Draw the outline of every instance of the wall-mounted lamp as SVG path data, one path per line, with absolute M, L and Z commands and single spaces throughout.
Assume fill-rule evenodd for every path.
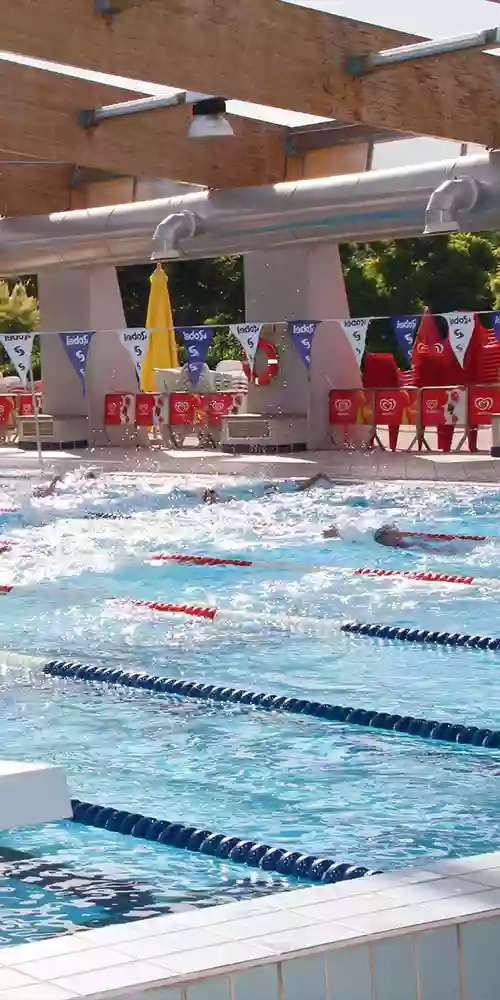
M 78 123 L 85 128 L 91 128 L 108 119 L 183 105 L 193 105 L 193 118 L 188 130 L 188 136 L 193 139 L 231 137 L 235 135 L 229 120 L 225 117 L 226 109 L 226 102 L 223 98 L 209 96 L 195 92 L 181 92 L 169 97 L 158 97 L 142 98 L 101 107 L 94 109 L 83 109 L 78 112 Z

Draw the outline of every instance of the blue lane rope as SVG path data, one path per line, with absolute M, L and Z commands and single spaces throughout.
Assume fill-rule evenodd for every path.
M 129 519 L 133 516 L 129 514 L 125 514 L 110 512 L 93 512 L 91 513 L 87 513 L 83 515 L 84 519 L 90 519 L 101 520 L 99 519 L 118 520 Z
M 342 624 L 340 630 L 345 633 L 367 636 L 371 638 L 380 638 L 403 641 L 456 647 L 477 648 L 484 650 L 498 650 L 500 646 L 500 638 L 485 636 L 435 631 L 424 629 L 376 624 L 367 624 L 353 621 Z
M 77 662 L 53 660 L 42 666 L 43 673 L 50 676 L 108 683 L 114 685 L 152 691 L 162 694 L 170 694 L 200 700 L 247 705 L 270 711 L 278 711 L 295 715 L 303 715 L 327 721 L 341 722 L 381 730 L 407 734 L 425 739 L 489 748 L 500 748 L 500 731 L 463 724 L 455 724 L 389 713 L 374 709 L 355 708 L 266 693 L 262 693 L 194 681 L 129 671 L 118 668 L 82 664 Z
M 381 873 L 380 872 L 347 862 L 337 862 L 332 859 L 274 847 L 262 843 L 166 820 L 160 820 L 137 813 L 97 805 L 72 798 L 72 822 L 99 828 L 174 847 L 215 857 L 246 865 L 312 882 L 333 883 Z

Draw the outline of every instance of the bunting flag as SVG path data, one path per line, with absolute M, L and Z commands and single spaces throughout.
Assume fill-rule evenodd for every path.
M 418 315 L 407 315 L 403 316 L 396 316 L 391 318 L 391 322 L 398 345 L 407 362 L 410 362 L 419 324 L 421 317 Z
M 500 311 L 495 311 L 491 313 L 492 319 L 492 331 L 497 338 L 500 339 Z
M 133 360 L 139 382 L 140 384 L 143 363 L 146 355 L 150 337 L 150 330 L 143 328 L 122 329 L 119 333 L 121 342 L 126 349 Z
M 31 369 L 31 361 L 33 345 L 35 333 L 19 333 L 11 334 L 5 333 L 0 335 L 0 342 L 4 348 L 12 364 L 15 368 L 20 378 L 24 388 L 26 388 L 29 374 Z
M 80 380 L 82 387 L 83 395 L 85 395 L 85 373 L 87 356 L 90 348 L 90 344 L 95 331 L 90 332 L 70 333 L 60 333 L 60 337 L 69 359 L 75 370 Z
M 360 367 L 365 350 L 367 331 L 371 318 L 362 318 L 354 319 L 350 318 L 348 319 L 342 319 L 338 320 L 354 352 L 359 367 Z
M 183 327 L 177 328 L 181 334 L 186 348 L 188 372 L 189 380 L 194 387 L 199 380 L 202 369 L 205 362 L 206 355 L 211 343 L 213 334 L 213 329 L 208 326 L 199 326 L 197 327 Z
M 320 321 L 289 321 L 287 327 L 295 347 L 308 370 L 310 370 L 312 345 L 315 334 Z
M 475 324 L 475 314 L 470 312 L 455 313 L 443 313 L 442 315 L 446 320 L 449 332 L 449 342 L 453 352 L 459 363 L 463 368 L 465 355 L 472 336 Z
M 253 371 L 256 354 L 261 331 L 264 324 L 260 323 L 248 323 L 246 324 L 237 324 L 229 326 L 229 330 L 241 345 L 247 358 L 251 373 Z

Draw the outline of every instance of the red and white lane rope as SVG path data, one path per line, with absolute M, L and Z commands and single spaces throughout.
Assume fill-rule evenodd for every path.
M 247 568 L 254 566 L 268 568 L 291 569 L 328 570 L 339 575 L 345 575 L 381 577 L 400 577 L 422 582 L 434 582 L 471 585 L 487 582 L 494 583 L 498 581 L 485 578 L 429 571 L 414 571 L 367 568 L 348 569 L 327 564 L 299 563 L 289 563 L 277 561 L 227 559 L 207 557 L 198 555 L 170 554 L 162 554 L 151 555 L 150 561 L 167 562 L 200 566 L 230 566 Z

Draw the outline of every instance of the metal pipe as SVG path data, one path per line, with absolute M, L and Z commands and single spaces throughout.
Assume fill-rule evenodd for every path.
M 362 76 L 377 69 L 384 69 L 393 65 L 469 50 L 478 50 L 497 47 L 500 43 L 500 28 L 496 27 L 475 33 L 438 40 L 432 40 L 398 47 L 374 53 L 349 56 L 346 61 L 346 72 L 352 76 Z
M 175 246 L 165 250 L 165 257 L 200 258 L 232 253 L 244 253 L 301 243 L 338 242 L 399 238 L 422 235 L 426 220 L 426 209 L 433 193 L 444 182 L 458 178 L 471 177 L 481 185 L 481 195 L 471 212 L 464 216 L 468 232 L 500 228 L 500 153 L 494 152 L 423 165 L 252 188 L 217 190 L 202 189 L 187 194 L 141 202 L 40 216 L 0 219 L 0 274 L 7 276 L 38 272 L 47 267 L 90 266 L 103 263 L 122 265 L 148 260 L 153 250 L 153 235 L 159 224 L 169 217 L 190 213 L 189 227 L 194 222 L 194 233 L 183 232 Z
M 92 127 L 104 120 L 119 117 L 129 116 L 134 114 L 183 105 L 190 105 L 205 100 L 210 99 L 209 95 L 193 92 L 186 92 L 182 91 L 167 97 L 147 97 L 109 105 L 93 109 L 86 109 L 78 111 L 78 123 L 87 128 Z
M 426 210 L 426 223 L 424 231 L 425 235 L 447 232 L 460 231 L 461 227 L 458 218 L 460 213 L 470 213 L 478 202 L 481 192 L 480 183 L 474 177 L 458 177 L 445 181 L 434 191 L 429 200 Z

